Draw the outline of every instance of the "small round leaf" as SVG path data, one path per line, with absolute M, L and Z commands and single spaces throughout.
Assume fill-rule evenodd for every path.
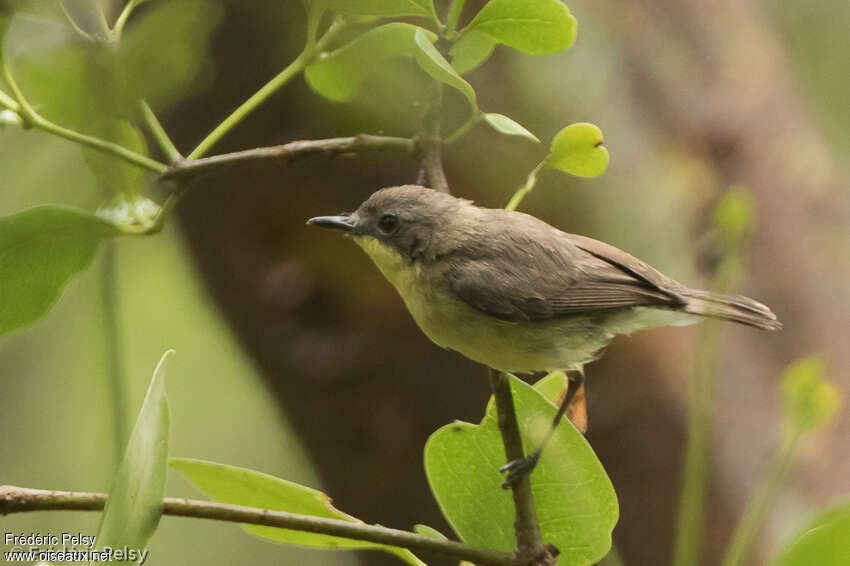
M 603 145 L 602 131 L 595 125 L 588 123 L 575 123 L 564 128 L 553 138 L 550 154 L 547 160 L 547 166 L 580 177 L 594 177 L 602 174 L 607 168 L 609 161 L 609 153 Z

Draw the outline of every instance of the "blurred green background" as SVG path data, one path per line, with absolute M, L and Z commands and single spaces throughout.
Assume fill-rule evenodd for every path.
M 469 76 L 484 110 L 511 115 L 546 142 L 566 123 L 589 120 L 601 126 L 613 160 L 605 176 L 588 182 L 547 171 L 522 207 L 563 229 L 602 239 L 640 256 L 668 274 L 695 286 L 706 283 L 714 267 L 709 220 L 712 205 L 730 185 L 744 184 L 755 196 L 759 222 L 742 291 L 771 305 L 787 328 L 771 335 L 729 326 L 721 369 L 705 563 L 713 565 L 777 438 L 779 370 L 796 357 L 823 351 L 833 380 L 848 398 L 850 353 L 846 347 L 850 305 L 850 192 L 848 186 L 850 71 L 850 4 L 843 0 L 771 1 L 642 0 L 626 3 L 582 0 L 567 3 L 579 22 L 579 39 L 570 50 L 556 56 L 530 57 L 499 47 L 490 61 Z M 402 156 L 379 155 L 244 167 L 202 180 L 179 205 L 179 217 L 160 236 L 116 242 L 123 343 L 131 411 L 136 412 L 159 355 L 169 347 L 178 350 L 167 379 L 172 415 L 172 455 L 238 464 L 325 489 L 339 508 L 365 520 L 405 529 L 420 521 L 448 531 L 426 486 L 421 451 L 429 432 L 454 419 L 480 420 L 488 392 L 483 369 L 428 342 L 416 328 L 390 286 L 350 242 L 303 226 L 307 217 L 352 209 L 377 187 L 413 182 L 418 165 Z M 67 46 L 68 38 L 56 33 L 46 47 L 28 42 L 39 34 L 17 28 L 21 85 L 46 116 L 94 132 L 103 131 L 95 119 L 106 105 L 122 114 L 125 95 L 143 91 L 180 149 L 188 152 L 221 119 L 296 56 L 305 35 L 301 2 L 153 0 L 141 6 L 127 27 L 127 62 L 114 89 L 97 89 L 101 75 L 85 47 L 61 59 L 33 56 Z M 115 453 L 101 315 L 101 256 L 84 275 L 72 282 L 53 311 L 37 324 L 0 339 L 3 384 L 0 396 L 0 483 L 57 489 L 106 490 Z M 687 413 L 686 386 L 696 331 L 678 328 L 648 332 L 614 342 L 604 359 L 588 368 L 590 439 L 618 490 L 622 517 L 614 536 L 627 564 L 665 563 L 669 558 Z M 419 113 L 410 107 L 422 91 L 417 69 L 396 62 L 370 82 L 368 96 L 346 105 L 321 100 L 296 78 L 216 146 L 218 152 L 362 132 L 413 135 Z M 105 198 L 79 147 L 40 132 L 0 128 L 0 213 L 8 214 L 39 203 L 60 202 L 95 210 Z M 149 564 L 256 561 L 390 564 L 389 557 L 285 548 L 252 538 L 230 525 L 166 518 L 152 542 Z M 764 533 L 759 560 L 809 519 L 813 508 L 850 491 L 850 419 L 845 412 L 831 429 L 808 441 L 796 474 Z M 480 126 L 445 152 L 446 172 L 454 193 L 488 206 L 502 206 L 541 156 L 541 149 L 525 141 L 499 136 Z M 95 514 L 37 513 L 0 519 L 5 531 L 96 529 Z M 0 7 L 57 17 L 54 2 L 0 3 Z M 464 118 L 464 100 L 448 93 L 445 123 L 448 131 Z M 169 481 L 169 495 L 199 495 L 174 474 Z M 86 28 L 86 1 L 65 3 Z M 467 2 L 466 20 L 482 2 Z

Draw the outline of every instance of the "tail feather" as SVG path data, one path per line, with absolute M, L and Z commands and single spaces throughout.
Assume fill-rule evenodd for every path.
M 704 291 L 690 290 L 684 296 L 686 303 L 683 310 L 688 313 L 731 321 L 766 330 L 776 330 L 782 328 L 782 324 L 778 320 L 775 314 L 765 305 L 747 297 L 741 296 L 725 296 Z

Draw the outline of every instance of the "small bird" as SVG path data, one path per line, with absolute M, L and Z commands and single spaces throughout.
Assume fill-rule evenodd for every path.
M 690 324 L 704 317 L 723 319 L 770 331 L 782 326 L 768 307 L 747 297 L 720 295 L 687 287 L 618 248 L 587 237 L 565 233 L 526 213 L 474 206 L 473 202 L 420 186 L 408 185 L 378 190 L 353 213 L 312 218 L 306 223 L 344 231 L 364 250 L 399 293 L 418 326 L 436 344 L 499 371 L 517 373 L 561 371 L 573 372 L 554 424 L 559 421 L 584 382 L 583 364 L 595 360 L 615 335 L 661 326 Z M 539 448 L 523 461 L 510 462 L 503 470 L 508 472 L 507 486 L 532 470 L 548 435 Z

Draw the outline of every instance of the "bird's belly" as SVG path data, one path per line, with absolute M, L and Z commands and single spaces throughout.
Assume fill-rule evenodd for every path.
M 425 270 L 418 263 L 407 264 L 399 254 L 371 237 L 354 237 L 355 241 L 361 246 L 399 293 L 417 324 L 429 338 L 439 346 L 456 351 L 473 360 L 498 370 L 516 372 L 530 372 L 574 369 L 591 360 L 613 337 L 611 330 L 603 330 L 604 325 L 588 316 L 580 316 L 541 322 L 510 322 L 497 319 L 474 309 L 457 297 L 445 284 L 442 274 L 434 270 Z
M 491 317 L 475 310 L 446 290 L 424 293 L 417 287 L 401 293 L 411 314 L 424 333 L 439 346 L 456 351 L 473 360 L 499 370 L 517 372 L 549 371 L 574 369 L 591 360 L 613 337 L 600 331 L 598 321 L 594 324 L 588 316 L 540 322 L 508 322 Z

